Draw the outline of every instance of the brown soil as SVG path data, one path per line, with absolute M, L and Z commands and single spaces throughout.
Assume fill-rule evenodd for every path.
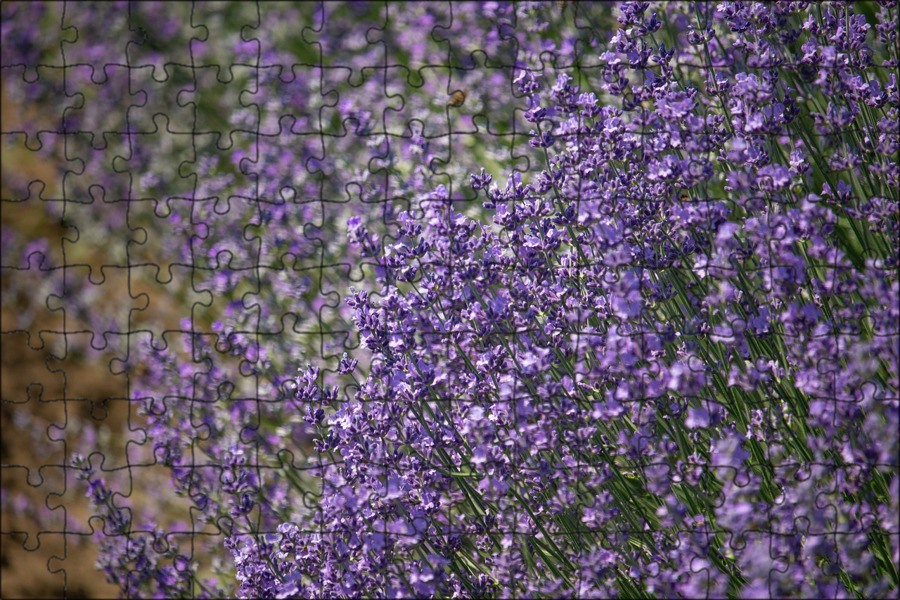
M 0 524 L 0 596 L 7 598 L 118 597 L 118 588 L 105 582 L 105 576 L 95 568 L 97 545 L 90 534 L 92 512 L 82 487 L 65 467 L 79 441 L 81 423 L 94 423 L 113 440 L 128 419 L 128 402 L 111 398 L 127 398 L 123 376 L 113 376 L 102 364 L 72 353 L 62 362 L 51 357 L 54 334 L 40 334 L 40 330 L 59 330 L 59 313 L 51 313 L 46 306 L 46 298 L 5 298 L 0 324 L 0 380 L 2 436 L 0 442 L 0 487 L 3 497 Z M 11 173 L 42 181 L 52 181 L 57 167 L 23 151 L 19 141 L 19 152 L 3 152 L 2 169 L 2 198 L 13 197 L 7 185 Z M 58 236 L 62 228 L 49 226 L 30 202 L 19 204 L 2 202 L 1 222 L 25 236 Z M 16 332 L 18 311 L 32 309 L 39 316 L 27 332 Z M 3 126 L 19 121 L 23 111 L 14 103 L 2 101 Z M 4 273 L 4 290 L 9 274 Z M 115 443 L 106 452 L 115 452 Z M 51 193 L 52 183 L 44 191 Z

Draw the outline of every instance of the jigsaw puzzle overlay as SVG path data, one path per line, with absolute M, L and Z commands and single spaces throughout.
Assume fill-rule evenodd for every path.
M 898 428 L 900 421 L 900 197 L 897 3 L 453 2 L 6 2 L 2 3 L 2 597 L 897 597 L 900 560 Z

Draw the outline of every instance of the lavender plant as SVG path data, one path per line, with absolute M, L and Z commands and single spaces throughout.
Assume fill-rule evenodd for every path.
M 198 101 L 198 121 L 232 134 L 232 147 L 199 135 L 195 143 L 197 185 L 177 195 L 182 153 L 165 163 L 136 133 L 154 125 L 131 108 L 123 114 L 131 164 L 144 175 L 133 190 L 156 201 L 156 215 L 140 219 L 149 243 L 130 246 L 130 257 L 191 267 L 190 289 L 212 293 L 210 309 L 184 319 L 164 344 L 152 338 L 124 363 L 136 376 L 132 396 L 151 442 L 140 447 L 140 466 L 166 465 L 173 493 L 190 504 L 190 522 L 172 523 L 160 508 L 134 518 L 89 458 L 73 463 L 107 528 L 99 533 L 102 567 L 126 595 L 285 597 L 388 596 L 887 596 L 898 586 L 898 224 L 896 3 L 622 3 L 618 6 L 524 2 L 467 4 L 265 6 L 257 23 L 236 4 L 227 9 L 232 28 L 206 46 L 184 39 L 197 63 L 227 64 L 247 98 L 220 123 L 221 97 Z M 109 48 L 74 46 L 76 60 L 110 62 Z M 32 33 L 21 34 L 24 64 L 45 60 Z M 82 317 L 97 332 L 113 328 L 85 299 Z M 444 106 L 456 86 L 467 89 L 466 111 Z M 111 115 L 65 112 L 103 130 Z M 162 70 L 168 51 L 138 55 Z M 124 22 L 156 19 L 152 4 Z M 340 334 L 352 328 L 360 341 L 355 351 Z M 26 242 L 6 243 L 3 256 L 16 255 Z M 121 229 L 121 220 L 98 218 L 100 228 Z M 429 76 L 429 65 L 446 65 L 448 75 Z M 151 29 L 177 39 L 175 24 Z M 298 37 L 284 22 L 307 23 Z M 375 59 L 401 65 L 374 71 Z
M 491 226 L 463 216 L 442 185 L 422 198 L 421 210 L 401 213 L 400 239 L 381 249 L 356 218 L 348 222 L 350 237 L 381 265 L 378 295 L 358 291 L 348 301 L 372 366 L 350 401 L 327 413 L 335 395 L 315 386 L 316 370 L 297 380 L 297 397 L 318 429 L 323 502 L 261 541 L 232 542 L 242 594 L 261 597 L 408 596 L 886 596 L 897 589 L 898 284 L 897 279 L 896 54 L 893 4 L 880 7 L 875 48 L 866 44 L 869 23 L 849 5 L 671 5 L 647 16 L 648 3 L 627 3 L 602 58 L 604 102 L 598 99 L 590 74 L 561 75 L 549 89 L 527 70 L 518 77 L 533 127 L 530 145 L 544 151 L 544 169 L 526 180 L 514 172 L 502 190 L 483 169 L 471 186 L 488 192 L 485 207 L 496 212 Z

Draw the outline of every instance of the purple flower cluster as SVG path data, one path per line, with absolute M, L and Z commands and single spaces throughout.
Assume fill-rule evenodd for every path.
M 323 433 L 317 441 L 323 488 L 317 510 L 300 513 L 264 542 L 233 543 L 243 595 L 268 597 L 620 595 L 689 596 L 885 596 L 897 587 L 898 382 L 897 167 L 890 120 L 898 115 L 894 49 L 882 45 L 882 64 L 866 41 L 867 20 L 842 3 L 816 9 L 807 3 L 675 5 L 647 15 L 647 3 L 626 3 L 602 60 L 605 102 L 563 72 L 549 88 L 527 69 L 517 79 L 533 127 L 529 144 L 544 153 L 544 168 L 528 181 L 516 172 L 499 188 L 484 170 L 470 179 L 495 214 L 492 227 L 455 211 L 456 199 L 442 185 L 422 196 L 418 210 L 400 212 L 397 240 L 382 244 L 355 218 L 348 222 L 350 239 L 379 264 L 381 289 L 348 297 L 362 344 L 372 353 L 370 372 L 351 400 L 327 414 L 317 403 L 307 411 Z M 890 21 L 896 6 L 881 7 L 879 31 L 890 39 Z M 818 43 L 827 62 L 812 66 L 802 58 Z M 664 27 L 672 49 L 656 41 Z M 697 82 L 696 71 L 714 78 Z

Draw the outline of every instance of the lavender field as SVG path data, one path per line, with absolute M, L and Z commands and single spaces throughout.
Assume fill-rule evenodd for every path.
M 900 592 L 900 277 L 900 125 L 898 2 L 3 2 L 2 7 L 2 396 L 0 596 L 12 597 L 240 598 L 896 598 Z

